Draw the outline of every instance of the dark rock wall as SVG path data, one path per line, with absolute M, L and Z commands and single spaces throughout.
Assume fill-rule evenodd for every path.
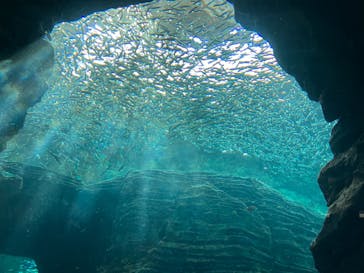
M 11 1 L 2 1 L 0 5 L 0 60 L 8 58 L 27 45 L 33 42 L 46 33 L 51 31 L 54 25 L 59 22 L 76 20 L 83 16 L 91 13 L 97 11 L 105 10 L 109 8 L 134 4 L 148 1 L 126 0 L 109 0 L 107 1 L 97 0 L 31 0 L 15 0 Z
M 329 210 L 321 232 L 311 247 L 317 267 L 321 273 L 355 273 L 364 272 L 364 219 L 359 218 L 359 212 L 364 209 L 363 169 L 364 159 L 363 155 L 364 93 L 361 74 L 363 62 L 363 55 L 359 54 L 364 48 L 364 39 L 360 33 L 364 33 L 364 10 L 360 1 L 258 1 L 235 1 L 238 20 L 246 27 L 256 31 L 269 41 L 274 49 L 275 55 L 282 67 L 289 73 L 293 75 L 308 94 L 311 99 L 320 102 L 326 121 L 339 120 L 332 131 L 330 145 L 335 158 L 323 168 L 318 181 L 329 206 Z
M 364 197 L 364 134 L 348 150 L 335 156 L 335 157 L 326 167 L 322 169 L 319 179 L 319 183 L 329 206 L 329 211 L 325 220 L 323 228 L 321 232 L 312 245 L 312 252 L 316 261 L 317 266 L 320 272 L 328 272 L 337 273 L 341 272 L 358 273 L 364 272 Z M 362 210 L 363 216 L 359 216 Z
M 237 12 L 237 18 L 242 25 L 259 33 L 270 42 L 274 49 L 275 55 L 282 67 L 289 73 L 293 74 L 312 100 L 320 101 L 326 118 L 329 122 L 350 114 L 364 113 L 358 98 L 362 99 L 363 93 L 360 77 L 363 58 L 360 53 L 364 45 L 362 35 L 364 29 L 362 25 L 363 21 L 363 12 L 360 1 L 311 1 L 289 0 L 270 1 L 258 0 L 246 0 L 242 1 L 235 1 Z
M 364 18 L 361 0 L 334 1 L 294 0 L 235 0 L 237 19 L 244 26 L 259 33 L 272 44 L 278 61 L 286 71 L 294 76 L 312 99 L 320 102 L 327 121 L 339 120 L 333 131 L 330 142 L 335 158 L 323 170 L 319 180 L 320 185 L 330 206 L 328 215 L 321 233 L 313 246 L 316 263 L 321 272 L 363 272 L 362 248 L 357 246 L 364 241 L 363 237 L 364 229 L 359 228 L 362 223 L 358 216 L 362 194 L 359 185 L 363 180 L 359 174 L 363 159 L 360 155 L 361 146 L 359 137 L 363 134 L 364 120 L 363 108 L 364 96 L 361 72 L 364 56 L 361 51 L 364 47 Z M 0 9 L 0 58 L 6 58 L 50 29 L 53 23 L 77 18 L 95 10 L 101 10 L 112 6 L 128 4 L 140 1 L 102 1 L 98 0 L 86 1 L 55 0 L 51 1 L 17 1 L 10 1 Z M 347 229 L 357 227 L 357 233 L 346 233 Z M 345 245 L 345 251 L 339 251 L 335 248 Z

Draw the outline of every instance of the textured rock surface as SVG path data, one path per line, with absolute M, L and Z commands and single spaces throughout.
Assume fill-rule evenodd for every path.
M 330 121 L 338 119 L 338 123 L 332 131 L 330 145 L 335 157 L 322 171 L 319 179 L 319 183 L 329 206 L 329 211 L 322 230 L 312 247 L 317 268 L 323 273 L 354 273 L 364 272 L 363 258 L 364 234 L 363 219 L 359 220 L 359 212 L 363 207 L 363 201 L 364 193 L 362 188 L 363 176 L 361 171 L 364 160 L 362 153 L 362 140 L 358 140 L 363 133 L 363 112 L 364 92 L 360 74 L 362 70 L 363 56 L 358 55 L 362 50 L 364 44 L 362 35 L 363 29 L 363 11 L 360 1 L 340 1 L 334 3 L 327 1 L 262 1 L 237 1 L 238 19 L 243 25 L 260 32 L 271 44 L 275 51 L 275 55 L 284 69 L 295 77 L 311 98 L 320 102 L 326 119 Z
M 349 113 L 362 114 L 361 104 L 363 97 L 363 91 L 360 79 L 360 67 L 364 59 L 357 54 L 363 48 L 363 37 L 357 33 L 362 33 L 363 29 L 362 24 L 363 19 L 360 1 L 338 1 L 334 4 L 330 1 L 293 1 L 289 0 L 271 1 L 246 1 L 236 1 L 237 16 L 242 25 L 255 30 L 270 42 L 275 51 L 275 55 L 282 66 L 288 73 L 294 75 L 303 88 L 308 92 L 310 98 L 321 102 L 324 113 L 327 120 L 333 120 L 345 116 Z
M 347 151 L 336 156 L 322 171 L 319 178 L 319 182 L 329 206 L 329 211 L 324 223 L 323 229 L 315 241 L 312 246 L 312 251 L 316 261 L 316 265 L 320 272 L 326 273 L 332 273 L 353 272 L 357 273 L 364 272 L 364 243 L 364 218 L 360 218 L 360 212 L 364 210 L 364 167 L 363 163 L 364 159 L 364 135 L 362 135 L 356 143 Z
M 290 1 L 286 0 L 268 1 L 236 1 L 238 20 L 245 26 L 258 32 L 272 44 L 280 64 L 300 82 L 311 98 L 321 102 L 327 120 L 341 119 L 334 130 L 331 142 L 332 149 L 337 155 L 333 162 L 326 167 L 323 173 L 332 173 L 326 184 L 320 180 L 320 184 L 330 204 L 337 201 L 336 208 L 347 212 L 345 202 L 338 202 L 337 195 L 348 194 L 342 197 L 353 206 L 359 207 L 360 199 L 355 199 L 356 193 L 348 190 L 358 184 L 359 178 L 353 179 L 355 169 L 350 164 L 355 161 L 359 166 L 364 161 L 358 155 L 355 142 L 363 131 L 363 87 L 361 75 L 363 59 L 362 49 L 364 45 L 363 38 L 363 12 L 360 0 L 340 1 Z M 51 29 L 51 23 L 78 17 L 93 10 L 106 8 L 105 1 L 97 0 L 90 2 L 64 0 L 62 1 L 47 1 L 41 4 L 37 1 L 29 1 L 25 4 L 20 1 L 12 1 L 0 9 L 0 50 L 2 58 L 8 57 L 16 50 L 40 36 L 44 29 Z M 351 260 L 343 259 L 342 255 L 335 256 L 335 260 L 328 259 L 336 250 L 322 241 L 323 235 L 316 242 L 313 249 L 318 266 L 325 272 L 331 272 L 323 268 L 330 268 L 341 263 L 340 272 L 355 272 L 356 264 L 361 261 L 357 246 L 363 237 L 357 237 L 354 242 L 345 240 L 345 233 L 335 223 L 341 219 L 331 217 L 332 213 L 327 218 L 322 234 L 334 231 L 338 238 L 328 237 L 326 242 L 346 244 L 347 249 L 356 253 Z M 328 224 L 331 220 L 332 225 L 328 231 Z M 111 1 L 111 6 L 120 1 Z M 335 209 L 331 205 L 330 212 Z M 346 264 L 347 268 L 341 269 Z
M 307 247 L 319 228 L 319 219 L 303 209 L 288 202 L 256 180 L 217 176 L 200 173 L 190 174 L 180 174 L 152 171 L 129 174 L 126 178 L 110 181 L 81 189 L 78 182 L 38 168 L 22 166 L 18 164 L 4 164 L 2 168 L 0 183 L 0 252 L 16 255 L 24 255 L 35 259 L 41 272 L 110 272 L 227 272 L 305 273 L 314 272 L 312 258 Z

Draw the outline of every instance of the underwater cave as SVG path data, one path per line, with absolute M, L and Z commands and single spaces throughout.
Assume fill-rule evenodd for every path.
M 75 21 L 59 23 L 44 37 L 14 57 L 0 63 L 1 110 L 0 128 L 6 142 L 0 154 L 0 254 L 0 272 L 239 272 L 300 273 L 317 272 L 309 247 L 319 232 L 327 210 L 325 201 L 316 182 L 320 170 L 333 157 L 328 143 L 333 124 L 325 122 L 320 105 L 310 100 L 294 77 L 285 72 L 277 62 L 271 45 L 260 35 L 237 22 L 233 5 L 226 1 L 161 0 L 96 12 Z

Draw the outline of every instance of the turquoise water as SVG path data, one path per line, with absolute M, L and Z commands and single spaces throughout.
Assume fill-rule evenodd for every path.
M 24 128 L 18 136 L 12 140 L 4 154 L 10 160 L 38 165 L 89 183 L 123 175 L 132 170 L 153 169 L 188 171 L 203 171 L 258 178 L 290 198 L 322 211 L 325 205 L 315 180 L 320 169 L 331 157 L 328 141 L 331 125 L 325 123 L 318 104 L 310 101 L 293 78 L 282 70 L 275 60 L 271 46 L 256 33 L 248 31 L 234 21 L 232 6 L 224 1 L 211 2 L 208 6 L 187 1 L 160 1 L 148 4 L 96 13 L 74 22 L 57 24 L 50 35 L 56 54 L 56 64 L 53 78 L 49 79 L 49 89 L 41 101 L 29 111 Z
M 0 253 L 0 272 L 5 273 L 38 273 L 37 267 L 34 261 L 28 258 L 11 256 L 7 255 L 1 255 Z
M 319 170 L 332 156 L 327 145 L 332 125 L 325 123 L 318 104 L 310 101 L 293 77 L 284 72 L 275 59 L 273 51 L 268 42 L 256 33 L 247 30 L 235 21 L 233 7 L 225 1 L 156 1 L 146 4 L 96 13 L 74 22 L 57 24 L 50 34 L 50 41 L 55 50 L 55 66 L 51 77 L 46 79 L 49 88 L 41 101 L 28 111 L 24 127 L 8 144 L 6 149 L 0 156 L 2 160 L 18 162 L 43 168 L 81 181 L 85 186 L 122 177 L 135 171 L 158 170 L 183 174 L 202 172 L 233 177 L 247 177 L 259 180 L 267 187 L 281 194 L 285 200 L 290 200 L 321 217 L 325 210 L 325 204 L 316 181 Z
M 314 273 L 313 261 L 308 246 L 322 225 L 319 217 L 285 198 L 256 179 L 216 175 L 205 173 L 182 173 L 156 170 L 131 172 L 126 176 L 86 186 L 80 186 L 77 181 L 38 167 L 25 166 L 18 163 L 1 164 L 4 171 L 17 177 L 22 177 L 22 191 L 16 195 L 20 185 L 11 178 L 0 183 L 0 200 L 4 200 L 4 185 L 12 195 L 13 202 L 0 202 L 0 250 L 33 257 L 37 263 L 40 273 L 122 273 L 132 273 L 136 272 L 155 273 L 165 272 L 216 273 Z M 19 216 L 8 214 L 15 211 Z

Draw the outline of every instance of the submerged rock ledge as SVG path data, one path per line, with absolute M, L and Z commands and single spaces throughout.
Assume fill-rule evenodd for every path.
M 364 259 L 356 246 L 363 243 L 364 229 L 357 229 L 357 233 L 346 233 L 347 229 L 341 230 L 337 224 L 341 219 L 357 219 L 353 222 L 348 222 L 347 227 L 357 228 L 358 210 L 362 209 L 360 201 L 363 194 L 359 191 L 351 191 L 363 178 L 353 173 L 358 169 L 351 165 L 337 164 L 345 157 L 359 166 L 363 163 L 362 157 L 358 157 L 357 141 L 363 133 L 363 110 L 364 94 L 361 74 L 364 55 L 361 52 L 364 44 L 363 35 L 364 17 L 359 0 L 333 2 L 329 1 L 291 1 L 287 0 L 269 1 L 245 0 L 235 2 L 237 13 L 237 20 L 246 27 L 258 32 L 270 42 L 274 49 L 277 59 L 287 72 L 295 76 L 311 98 L 321 103 L 326 119 L 330 121 L 338 119 L 339 121 L 333 132 L 331 146 L 335 156 L 334 161 L 327 166 L 321 177 L 333 170 L 330 179 L 321 179 L 320 183 L 323 189 L 328 188 L 336 190 L 324 192 L 331 204 L 323 231 L 314 245 L 314 253 L 317 266 L 322 273 L 343 272 L 347 273 L 362 272 Z M 39 1 L 29 1 L 25 4 L 20 4 L 16 1 L 10 1 L 0 9 L 0 58 L 7 58 L 22 47 L 38 38 L 56 22 L 74 19 L 91 12 L 119 5 L 125 5 L 142 1 L 103 1 L 99 0 L 87 1 L 54 0 L 39 4 Z M 352 257 L 348 261 L 346 256 L 336 255 L 334 259 L 330 259 L 332 253 L 337 253 L 334 242 L 344 244 Z M 330 217 L 336 214 L 340 207 L 340 219 Z M 319 247 L 326 245 L 321 239 L 327 237 L 328 247 Z M 333 224 L 331 229 L 327 226 L 330 220 Z M 343 181 L 342 176 L 349 177 Z M 340 202 L 343 198 L 348 202 Z
M 211 272 L 308 273 L 316 273 L 308 246 L 318 231 L 320 219 L 315 215 L 286 200 L 257 180 L 200 173 L 177 173 L 157 171 L 130 172 L 125 178 L 120 178 L 84 187 L 77 181 L 40 168 L 4 162 L 1 166 L 0 187 L 0 252 L 13 255 L 30 257 L 36 261 L 41 273 L 106 272 L 110 273 L 131 272 Z

